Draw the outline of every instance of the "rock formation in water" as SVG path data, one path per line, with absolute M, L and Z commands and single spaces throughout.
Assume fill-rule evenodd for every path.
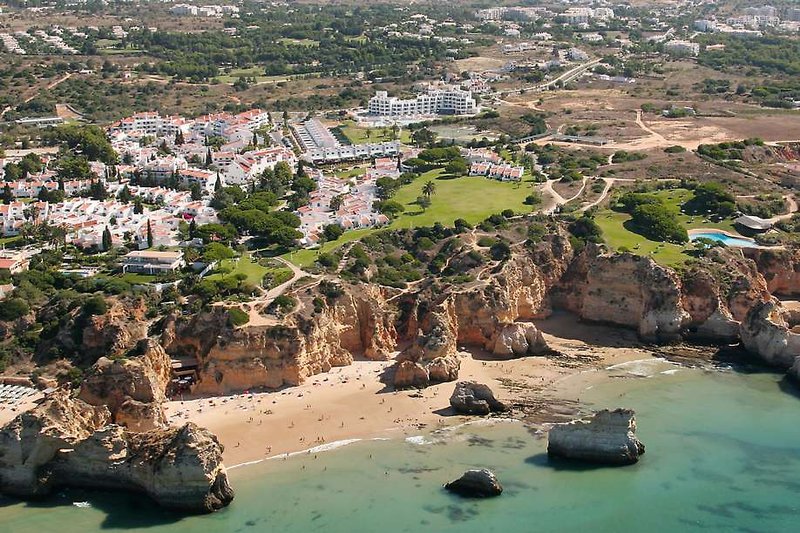
M 499 496 L 503 491 L 501 484 L 494 473 L 487 469 L 476 469 L 466 471 L 460 478 L 444 485 L 445 489 L 461 496 L 475 498 L 483 498 Z
M 645 451 L 645 447 L 636 437 L 635 411 L 627 409 L 617 409 L 615 410 L 601 410 L 587 420 L 579 420 L 553 426 L 548 434 L 548 456 L 600 464 L 625 465 L 636 463 Z
M 760 303 L 752 308 L 747 315 L 741 327 L 741 337 L 744 347 L 752 353 L 757 355 L 769 364 L 784 368 L 790 368 L 795 362 L 796 358 L 800 356 L 800 328 L 797 321 L 793 325 L 790 321 L 790 314 L 780 304 L 776 299 Z
M 506 405 L 496 399 L 493 392 L 487 385 L 478 383 L 473 381 L 459 381 L 456 385 L 454 390 L 450 398 L 450 404 L 456 413 L 467 415 L 487 415 L 493 412 L 502 412 L 507 410 Z
M 234 496 L 222 461 L 222 447 L 213 434 L 190 423 L 180 427 L 139 432 L 130 432 L 120 426 L 110 423 L 111 414 L 105 406 L 92 406 L 81 400 L 71 398 L 67 390 L 58 390 L 35 409 L 18 416 L 0 430 L 0 492 L 17 497 L 43 496 L 58 487 L 65 486 L 135 491 L 145 493 L 162 506 L 188 512 L 209 512 L 226 506 Z

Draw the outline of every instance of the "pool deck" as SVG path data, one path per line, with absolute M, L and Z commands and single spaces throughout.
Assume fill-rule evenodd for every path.
M 693 235 L 704 234 L 715 234 L 724 235 L 731 238 L 746 241 L 752 243 L 752 248 L 761 249 L 780 249 L 784 247 L 781 245 L 761 245 L 751 238 L 727 231 L 714 228 L 710 228 L 706 229 L 702 228 L 689 229 L 688 232 L 690 239 Z M 734 245 L 729 245 L 733 247 L 738 247 Z M 743 246 L 738 246 L 739 248 L 743 248 Z

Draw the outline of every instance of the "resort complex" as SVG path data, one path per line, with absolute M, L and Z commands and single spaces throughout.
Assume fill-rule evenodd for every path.
M 797 528 L 800 350 L 800 13 L 795 2 L 528 1 L 524 2 L 305 2 L 80 1 L 38 0 L 0 5 L 0 397 L 0 532 L 368 532 L 793 531 Z

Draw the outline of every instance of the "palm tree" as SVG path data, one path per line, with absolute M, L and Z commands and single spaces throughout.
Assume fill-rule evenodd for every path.
M 429 199 L 435 193 L 436 189 L 436 184 L 431 181 L 428 181 L 423 187 L 422 191 L 425 196 Z

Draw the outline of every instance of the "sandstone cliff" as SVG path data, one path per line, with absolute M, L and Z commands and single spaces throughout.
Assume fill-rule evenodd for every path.
M 748 249 L 744 252 L 746 256 L 754 260 L 758 270 L 763 276 L 769 290 L 772 294 L 786 296 L 795 296 L 800 295 L 800 248 L 793 249 Z
M 20 415 L 0 430 L 0 492 L 20 497 L 43 496 L 59 486 L 71 486 L 141 491 L 163 506 L 190 512 L 210 512 L 226 505 L 234 498 L 222 460 L 222 447 L 213 434 L 192 424 L 178 428 L 160 429 L 137 433 L 129 432 L 117 425 L 109 424 L 110 414 L 107 408 L 92 406 L 80 400 L 71 398 L 67 390 L 59 390 L 32 411 Z
M 643 340 L 658 342 L 668 342 L 678 340 L 690 317 L 681 304 L 681 288 L 679 276 L 673 270 L 660 266 L 651 259 L 627 253 L 617 254 L 607 254 L 590 244 L 576 258 L 554 292 L 554 297 L 558 305 L 587 320 L 622 326 L 636 329 Z
M 223 308 L 199 314 L 187 320 L 174 316 L 167 321 L 162 339 L 167 352 L 195 357 L 199 361 L 198 380 L 192 392 L 200 394 L 220 394 L 262 387 L 277 388 L 286 385 L 298 385 L 309 376 L 328 371 L 333 367 L 351 364 L 355 355 L 379 360 L 388 359 L 395 348 L 396 336 L 391 306 L 386 305 L 381 289 L 375 286 L 366 285 L 344 291 L 322 307 L 320 313 L 311 313 L 309 309 L 303 309 L 272 325 L 249 325 L 237 328 L 231 326 Z
M 777 300 L 770 300 L 754 306 L 747 315 L 741 327 L 741 336 L 742 342 L 746 349 L 752 353 L 757 355 L 770 364 L 784 368 L 788 368 L 795 364 L 796 360 L 800 355 L 800 328 L 795 324 L 789 321 L 789 316 Z
M 165 393 L 171 377 L 171 363 L 170 358 L 161 346 L 155 340 L 145 339 L 139 343 L 140 354 L 129 358 L 113 360 L 102 357 L 88 370 L 81 385 L 78 397 L 90 405 L 105 406 L 111 411 L 112 422 L 125 426 L 132 431 L 145 431 L 166 426 L 167 422 L 162 405 L 167 398 Z

